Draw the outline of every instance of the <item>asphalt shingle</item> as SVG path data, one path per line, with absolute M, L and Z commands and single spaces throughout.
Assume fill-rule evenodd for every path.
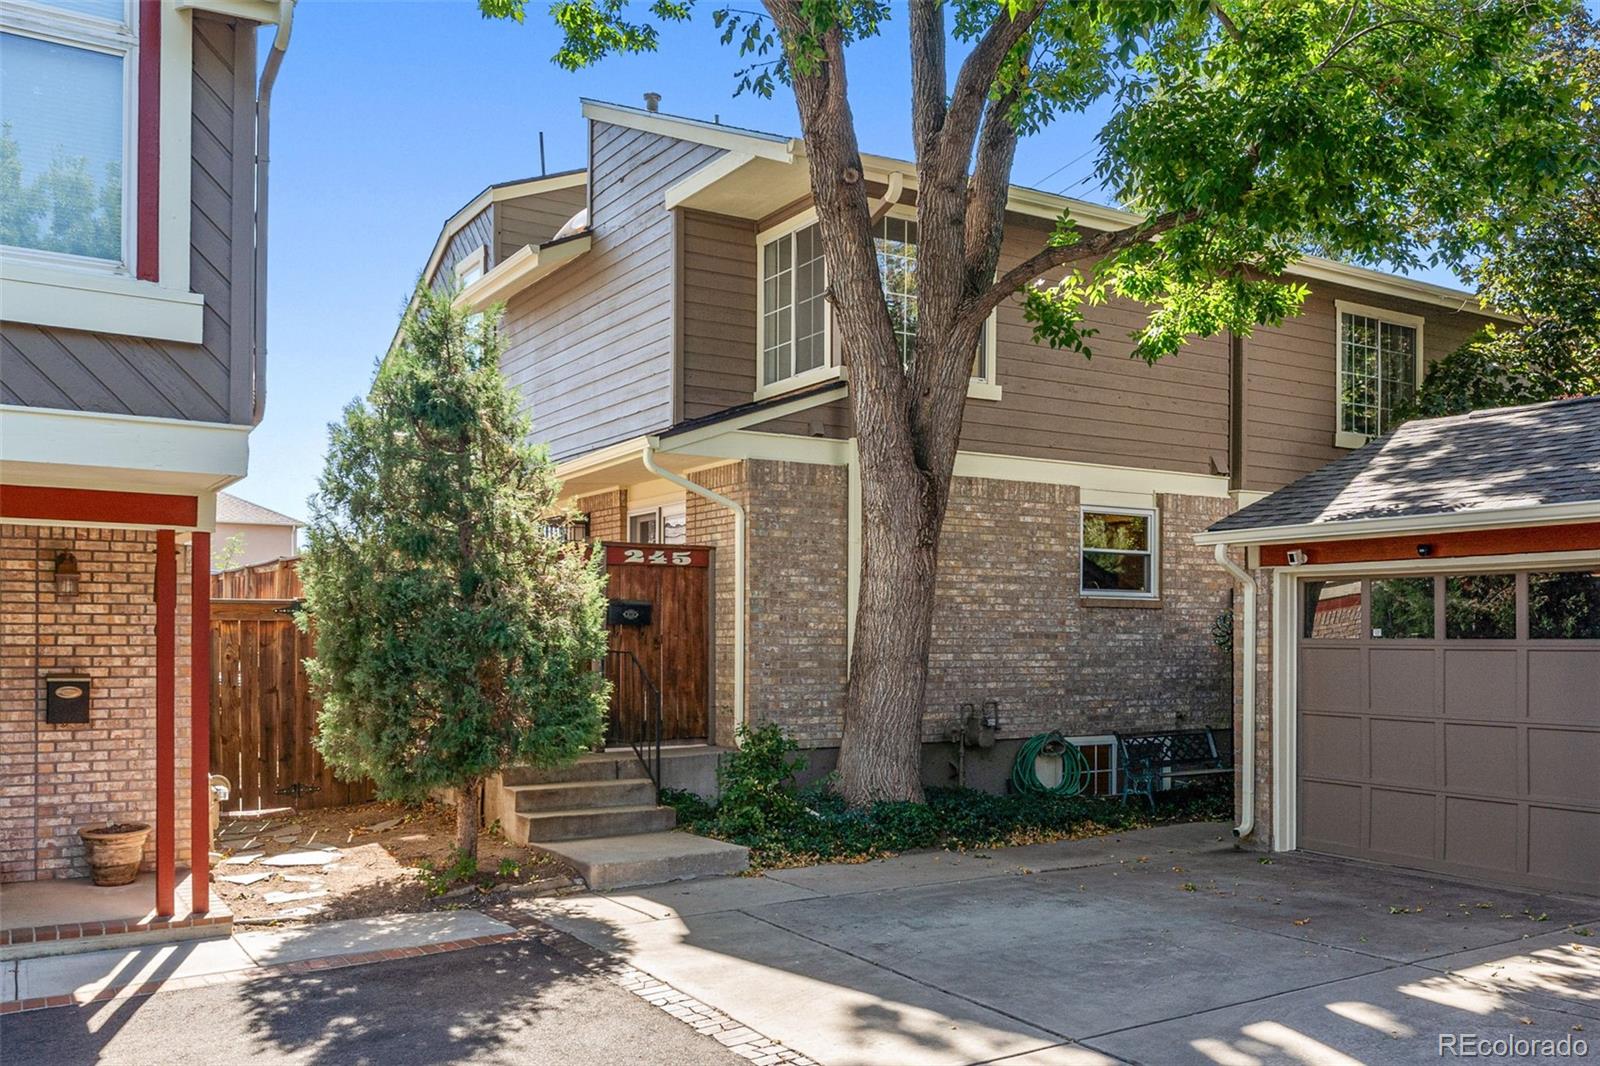
M 1600 500 L 1600 397 L 1585 397 L 1434 419 L 1413 421 L 1210 526 L 1215 532 L 1473 512 Z

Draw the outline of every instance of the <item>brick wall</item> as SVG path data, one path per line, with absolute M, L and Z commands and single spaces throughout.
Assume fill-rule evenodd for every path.
M 714 587 L 712 689 L 713 706 L 709 718 L 712 744 L 732 745 L 734 741 L 734 691 L 733 687 L 734 519 L 731 510 L 690 492 L 686 497 L 686 538 L 689 543 L 715 547 L 713 581 Z M 689 474 L 691 480 L 742 503 L 748 499 L 746 479 L 747 464 L 739 462 Z
M 0 801 L 0 882 L 88 875 L 77 828 L 114 821 L 155 821 L 154 532 L 0 525 Z M 177 853 L 180 866 L 188 862 L 188 662 L 190 645 L 188 551 L 178 548 L 177 707 Z M 51 674 L 81 674 L 92 678 L 92 722 L 82 725 L 50 725 L 43 722 L 44 677 Z M 58 599 L 54 584 L 55 556 L 66 549 L 75 553 L 81 573 L 80 593 L 72 600 Z M 154 865 L 153 836 L 144 855 L 147 868 Z
M 622 541 L 626 539 L 628 512 L 628 493 L 624 488 L 581 498 L 576 501 L 576 509 L 589 515 L 589 534 L 591 539 L 609 541 Z
M 1211 622 L 1230 605 L 1230 579 L 1189 537 L 1229 511 L 1228 499 L 1161 496 L 1161 595 L 1159 606 L 1092 606 L 1078 596 L 1078 494 L 1075 487 L 957 478 L 943 534 L 924 738 L 939 739 L 954 719 L 958 703 L 997 699 L 1001 706 L 1003 738 L 1060 728 L 1072 735 L 1228 724 L 1232 684 L 1228 656 L 1212 643 Z M 707 472 L 741 484 L 750 517 L 750 608 L 748 689 L 751 719 L 779 721 L 807 746 L 828 747 L 839 741 L 846 676 L 846 471 L 839 467 L 751 461 Z M 691 500 L 690 539 L 715 544 L 706 514 Z M 726 626 L 732 589 L 718 584 L 718 627 Z M 732 696 L 723 670 L 718 671 L 719 707 Z M 731 626 L 718 639 L 731 645 Z

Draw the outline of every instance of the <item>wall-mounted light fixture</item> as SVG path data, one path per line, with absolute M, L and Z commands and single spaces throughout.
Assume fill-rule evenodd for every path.
M 79 591 L 80 573 L 75 555 L 68 550 L 58 554 L 55 561 L 54 582 L 58 598 L 68 599 L 76 597 Z
M 566 541 L 580 543 L 585 542 L 589 539 L 590 531 L 590 516 L 586 513 L 582 513 L 573 516 L 571 520 L 566 527 Z
M 1427 558 L 1433 555 L 1434 548 L 1432 544 L 1424 543 L 1417 544 L 1417 553 L 1419 557 Z

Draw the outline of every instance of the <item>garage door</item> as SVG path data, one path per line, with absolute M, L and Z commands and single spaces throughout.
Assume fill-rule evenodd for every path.
M 1300 581 L 1298 669 L 1299 847 L 1535 887 L 1600 892 L 1600 570 Z

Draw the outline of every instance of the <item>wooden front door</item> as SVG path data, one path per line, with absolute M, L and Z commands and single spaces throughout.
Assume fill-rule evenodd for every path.
M 662 696 L 662 740 L 704 739 L 708 737 L 712 627 L 711 575 L 714 549 L 700 546 L 649 544 L 610 544 L 606 545 L 607 594 L 611 599 L 649 603 L 651 620 L 646 625 L 611 625 L 608 647 L 633 653 Z M 613 735 L 635 736 L 634 723 L 618 720 L 633 712 L 634 702 L 612 698 Z

